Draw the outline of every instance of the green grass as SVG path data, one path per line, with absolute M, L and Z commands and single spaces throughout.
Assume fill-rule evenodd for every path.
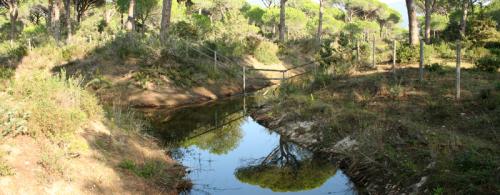
M 150 179 L 154 177 L 160 177 L 165 175 L 164 171 L 166 167 L 167 166 L 163 163 L 159 161 L 148 161 L 143 164 L 138 164 L 131 160 L 122 160 L 118 165 L 118 167 L 129 171 L 137 176 L 142 177 L 146 179 Z
M 30 114 L 28 122 L 28 129 L 30 134 L 39 134 L 51 137 L 62 137 L 73 134 L 86 123 L 92 120 L 98 120 L 102 118 L 103 112 L 97 100 L 92 94 L 81 88 L 81 80 L 77 78 L 67 77 L 64 72 L 58 75 L 52 76 L 40 71 L 34 72 L 28 76 L 23 76 L 13 82 L 12 87 L 12 97 L 25 103 L 23 109 Z
M 2 162 L 0 162 L 0 177 L 5 176 L 10 176 L 15 174 L 14 170 L 9 166 Z

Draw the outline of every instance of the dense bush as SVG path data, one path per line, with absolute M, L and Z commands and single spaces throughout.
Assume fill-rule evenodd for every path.
M 449 44 L 445 43 L 439 43 L 441 44 L 436 44 L 434 45 L 434 49 L 437 55 L 442 58 L 454 58 L 456 56 L 456 52 L 455 49 L 451 48 L 451 46 Z
M 430 65 L 425 65 L 425 68 L 430 72 L 436 72 L 443 71 L 443 67 L 438 63 L 434 63 Z
M 193 25 L 193 24 L 183 21 L 179 21 L 179 22 L 173 24 L 170 29 L 170 34 L 177 37 L 188 40 L 198 40 L 199 38 L 200 33 L 198 32 L 198 28 Z
M 279 49 L 277 45 L 271 42 L 265 41 L 261 41 L 257 46 L 254 51 L 254 55 L 256 59 L 265 64 L 270 64 L 278 62 L 279 60 L 277 56 Z
M 98 119 L 102 116 L 102 110 L 94 96 L 80 87 L 81 80 L 76 78 L 67 78 L 64 72 L 56 76 L 51 76 L 43 72 L 35 72 L 35 73 L 21 77 L 15 80 L 12 87 L 13 91 L 13 96 L 18 100 L 26 103 L 25 110 L 30 113 L 30 117 L 28 121 L 28 127 L 29 133 L 34 134 L 40 133 L 44 135 L 57 137 L 70 135 L 82 127 L 82 125 L 91 120 Z
M 11 68 L 1 67 L 0 65 L 0 81 L 3 80 L 5 80 L 11 78 L 14 74 L 14 70 Z
M 426 69 L 430 72 L 435 72 L 439 74 L 440 75 L 444 75 L 445 73 L 445 71 L 442 65 L 438 63 L 433 63 L 430 65 L 425 65 L 425 69 Z
M 406 45 L 402 45 L 397 49 L 397 53 L 396 54 L 398 63 L 402 63 L 404 64 L 409 63 L 413 63 L 418 61 L 419 59 L 419 48 L 415 46 Z
M 499 67 L 500 69 L 500 57 L 491 55 L 490 56 L 486 56 L 481 58 L 476 61 L 475 66 L 478 70 L 490 72 L 494 72 L 498 70 Z

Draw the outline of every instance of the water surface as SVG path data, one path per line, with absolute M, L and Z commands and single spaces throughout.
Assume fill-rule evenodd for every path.
M 254 194 L 356 194 L 352 184 L 347 176 L 331 162 L 319 155 L 297 146 L 278 134 L 265 128 L 244 113 L 244 107 L 254 105 L 257 99 L 248 97 L 244 100 L 240 98 L 235 98 L 197 107 L 184 109 L 168 114 L 157 112 L 153 117 L 154 127 L 160 137 L 168 144 L 173 144 L 174 150 L 174 158 L 188 168 L 188 178 L 195 184 L 190 194 L 229 194 L 233 195 Z

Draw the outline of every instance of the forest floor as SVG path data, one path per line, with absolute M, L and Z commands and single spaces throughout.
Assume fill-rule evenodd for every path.
M 281 86 L 279 97 L 255 111 L 254 118 L 270 129 L 274 129 L 297 143 L 313 150 L 327 153 L 337 160 L 345 171 L 360 188 L 361 192 L 367 192 L 378 194 L 422 193 L 427 194 L 496 194 L 500 189 L 500 152 L 499 132 L 500 128 L 500 73 L 486 73 L 470 69 L 471 65 L 466 63 L 462 72 L 462 96 L 459 102 L 455 100 L 455 77 L 454 64 L 450 63 L 441 70 L 430 71 L 425 69 L 424 82 L 418 82 L 418 65 L 409 65 L 398 68 L 397 77 L 390 74 L 390 65 L 379 65 L 378 69 L 355 74 L 345 78 L 304 79 Z

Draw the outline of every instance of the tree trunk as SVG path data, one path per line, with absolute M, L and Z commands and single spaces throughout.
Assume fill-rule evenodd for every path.
M 466 27 L 466 25 L 468 14 L 468 7 L 469 5 L 468 0 L 462 0 L 464 1 L 462 5 L 462 16 L 460 22 L 460 38 L 462 41 L 465 37 Z
M 430 44 L 431 26 L 431 17 L 433 10 L 432 1 L 434 0 L 425 0 L 425 30 L 424 34 L 425 42 L 428 44 Z
M 317 38 L 318 46 L 321 46 L 322 27 L 323 19 L 323 0 L 319 0 L 320 7 L 319 10 L 319 21 L 317 33 Z
M 285 11 L 286 5 L 287 0 L 280 0 L 280 16 L 279 33 L 279 41 L 283 44 L 285 41 L 285 31 L 286 25 L 285 16 L 286 18 Z
M 51 30 L 55 39 L 58 41 L 60 40 L 60 0 L 51 0 L 50 2 L 50 6 L 51 24 Z
M 409 24 L 409 44 L 413 46 L 418 44 L 419 40 L 419 34 L 417 16 L 415 7 L 414 2 L 414 0 L 406 0 L 406 4 L 408 12 Z
M 456 65 L 456 99 L 460 101 L 461 95 L 461 41 L 465 38 L 466 24 L 468 13 L 468 8 L 469 4 L 468 0 L 464 0 L 462 3 L 462 15 L 460 23 L 460 37 L 457 41 Z
M 162 16 L 161 21 L 160 35 L 163 43 L 163 41 L 165 41 L 168 35 L 168 29 L 170 25 L 171 11 L 172 4 L 172 0 L 163 0 Z
M 128 17 L 127 21 L 126 26 L 127 31 L 133 31 L 135 28 L 135 12 L 136 0 L 130 0 L 128 13 Z
M 72 38 L 72 33 L 71 16 L 71 0 L 64 0 L 65 11 L 65 15 L 67 32 L 67 42 L 71 42 L 70 41 Z
M 17 0 L 12 0 L 11 3 L 10 7 L 9 5 L 9 9 L 10 27 L 11 27 L 10 34 L 11 43 L 13 43 L 15 41 L 16 37 L 16 33 L 17 29 L 16 25 L 18 16 L 18 5 Z

